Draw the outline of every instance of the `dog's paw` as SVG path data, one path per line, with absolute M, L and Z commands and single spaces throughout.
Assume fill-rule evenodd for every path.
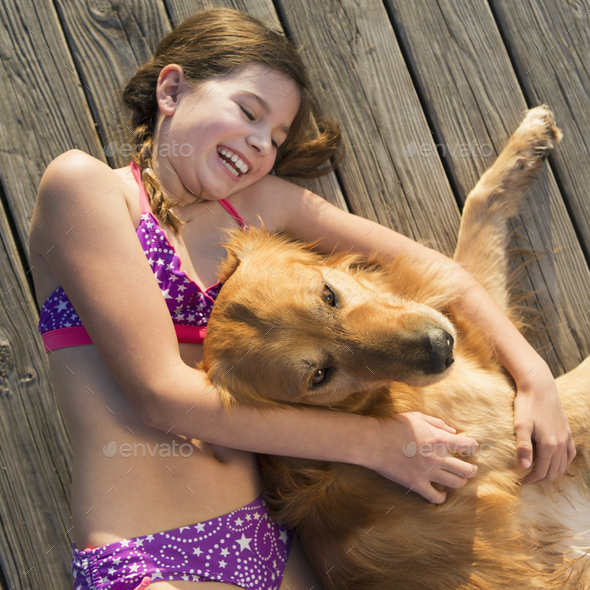
M 563 135 L 560 129 L 556 126 L 553 114 L 546 104 L 529 110 L 521 124 L 513 135 L 511 140 L 512 146 L 516 153 L 521 169 L 527 165 L 535 167 L 535 163 L 546 159 L 550 152 L 561 140 Z

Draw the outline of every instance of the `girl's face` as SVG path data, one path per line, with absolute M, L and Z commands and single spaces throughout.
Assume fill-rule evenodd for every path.
M 291 78 L 260 64 L 251 64 L 193 87 L 188 86 L 180 67 L 176 65 L 166 66 L 161 72 L 157 89 L 160 112 L 155 131 L 156 151 L 154 155 L 154 165 L 164 190 L 180 202 L 193 202 L 195 198 L 213 200 L 224 198 L 251 185 L 269 172 L 274 165 L 277 149 L 286 139 L 289 128 L 299 109 L 300 93 L 296 84 Z

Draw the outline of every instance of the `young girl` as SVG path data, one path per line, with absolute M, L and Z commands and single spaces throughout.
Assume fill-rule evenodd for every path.
M 226 254 L 220 243 L 225 228 L 264 224 L 268 230 L 286 230 L 306 241 L 319 239 L 322 250 L 380 251 L 392 257 L 407 249 L 426 260 L 443 260 L 454 269 L 464 311 L 487 332 L 516 383 L 515 426 L 522 466 L 532 465 L 532 437 L 537 443 L 537 460 L 530 481 L 547 481 L 562 473 L 575 454 L 570 432 L 549 369 L 470 275 L 439 254 L 385 228 L 335 208 L 312 193 L 268 173 L 316 175 L 320 166 L 336 153 L 341 138 L 336 125 L 320 120 L 320 133 L 311 131 L 310 112 L 316 111 L 304 67 L 290 43 L 246 14 L 222 9 L 195 14 L 162 40 L 152 60 L 139 69 L 123 93 L 133 115 L 134 142 L 139 146 L 130 166 L 115 170 L 75 149 L 52 161 L 43 177 L 31 226 L 30 245 L 36 291 L 41 308 L 40 329 L 48 351 L 51 370 L 74 449 L 73 518 L 75 587 L 80 589 L 187 588 L 235 585 L 247 588 L 319 588 L 297 546 L 290 553 L 292 534 L 270 520 L 260 497 L 261 485 L 253 451 L 359 464 L 372 469 L 435 502 L 444 502 L 445 494 L 431 484 L 457 489 L 476 473 L 476 468 L 448 455 L 405 457 L 402 450 L 408 442 L 457 445 L 474 450 L 476 443 L 435 418 L 410 412 L 389 421 L 310 408 L 262 411 L 246 406 L 226 413 L 204 375 L 196 370 L 211 308 L 221 286 L 216 281 L 216 267 Z

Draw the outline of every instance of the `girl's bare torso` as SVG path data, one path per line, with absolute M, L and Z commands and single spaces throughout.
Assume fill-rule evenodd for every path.
M 77 548 L 97 547 L 128 538 L 146 535 L 212 519 L 248 504 L 257 498 L 262 491 L 260 474 L 253 454 L 217 446 L 176 434 L 172 422 L 168 432 L 147 426 L 117 383 L 93 345 L 57 349 L 48 355 L 53 382 L 71 439 L 74 456 L 72 489 L 73 537 Z M 202 202 L 178 211 L 182 218 L 192 220 L 182 228 L 180 239 L 168 228 L 161 225 L 179 255 L 182 270 L 204 289 L 216 282 L 216 267 L 226 255 L 221 243 L 224 229 L 238 227 L 230 215 L 217 202 Z M 138 187 L 128 167 L 113 171 L 113 184 L 124 193 L 134 228 L 139 225 L 140 215 Z M 60 284 L 41 255 L 32 253 L 37 298 L 40 306 Z M 179 344 L 181 357 L 188 366 L 196 367 L 202 358 L 202 344 Z M 193 588 L 196 584 L 188 582 L 159 582 L 152 585 L 160 590 L 167 588 Z M 299 558 L 289 560 L 283 586 L 297 563 L 295 577 L 307 568 Z M 241 198 L 231 199 L 244 217 L 251 217 Z M 200 589 L 228 586 L 216 583 L 200 583 Z M 153 350 L 153 362 L 158 363 L 158 350 Z M 195 395 L 206 395 L 196 387 Z

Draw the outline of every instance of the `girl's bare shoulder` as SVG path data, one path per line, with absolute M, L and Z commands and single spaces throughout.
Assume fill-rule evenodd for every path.
M 110 201 L 127 200 L 128 188 L 122 180 L 120 175 L 106 164 L 80 150 L 72 149 L 54 159 L 45 170 L 40 183 L 30 229 L 29 240 L 32 253 L 47 238 L 47 234 L 61 228 L 62 223 L 79 215 L 85 215 L 88 211 L 101 197 L 105 197 Z
M 303 210 L 303 204 L 311 200 L 321 199 L 312 192 L 289 181 L 270 174 L 262 178 L 246 189 L 238 193 L 231 199 L 240 212 L 249 218 L 250 222 L 257 225 L 258 216 L 262 219 L 267 229 L 272 230 L 285 229 L 285 223 L 294 210 Z
M 52 189 L 68 189 L 72 184 L 77 188 L 84 185 L 95 176 L 108 174 L 115 175 L 114 171 L 107 165 L 94 157 L 78 149 L 72 149 L 58 156 L 49 164 L 44 173 L 40 183 L 39 192 L 41 196 L 52 193 Z

